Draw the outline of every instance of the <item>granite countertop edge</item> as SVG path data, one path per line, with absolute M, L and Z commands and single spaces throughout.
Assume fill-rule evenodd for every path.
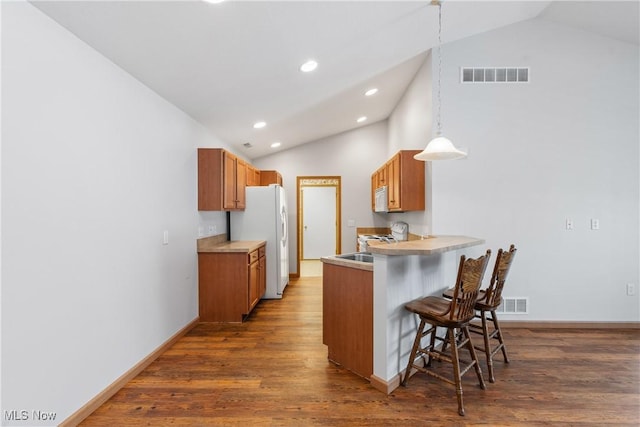
M 373 242 L 368 245 L 368 251 L 375 254 L 395 256 L 408 255 L 434 255 L 478 245 L 485 243 L 485 240 L 473 237 L 456 235 L 450 235 L 446 236 L 432 236 L 419 240 L 412 240 L 388 243 L 384 242 Z

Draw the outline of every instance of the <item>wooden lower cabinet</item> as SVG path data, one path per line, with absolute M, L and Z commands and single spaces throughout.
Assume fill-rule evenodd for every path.
M 241 322 L 249 314 L 265 293 L 266 287 L 266 266 L 265 247 L 264 245 L 250 252 L 226 252 L 198 253 L 199 285 L 199 314 L 201 322 Z
M 369 380 L 373 372 L 373 272 L 370 271 L 324 263 L 323 268 L 323 342 L 328 348 L 328 359 Z

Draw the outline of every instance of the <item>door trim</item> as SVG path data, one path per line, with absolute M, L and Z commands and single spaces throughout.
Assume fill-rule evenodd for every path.
M 302 230 L 303 218 L 302 189 L 305 187 L 336 187 L 336 224 L 335 231 L 336 255 L 341 252 L 341 176 L 297 176 L 296 206 L 297 210 L 296 220 L 297 236 L 297 254 L 296 259 L 298 276 L 300 273 L 300 265 L 302 253 L 303 235 Z

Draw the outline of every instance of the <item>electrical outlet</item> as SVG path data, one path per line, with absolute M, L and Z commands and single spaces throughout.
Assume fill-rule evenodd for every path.
M 573 230 L 574 228 L 574 224 L 572 219 L 567 218 L 565 224 L 566 230 Z
M 635 295 L 635 285 L 632 283 L 628 283 L 626 286 L 626 291 L 628 296 L 632 296 Z
M 594 230 L 599 230 L 599 220 L 597 219 L 591 219 L 591 229 Z
M 209 225 L 208 228 L 208 232 L 210 235 L 214 235 L 216 232 L 216 226 L 214 225 Z

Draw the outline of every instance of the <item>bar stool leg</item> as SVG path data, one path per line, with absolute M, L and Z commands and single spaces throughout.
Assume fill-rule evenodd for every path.
M 474 367 L 481 389 L 486 390 L 486 385 L 484 381 L 478 358 L 473 345 L 470 338 L 470 333 L 467 325 L 461 327 L 466 340 L 466 345 L 470 353 L 472 359 L 472 363 Z
M 495 310 L 492 310 L 491 313 L 492 319 L 496 333 L 503 355 L 505 363 L 509 363 L 509 359 L 507 354 L 506 347 L 504 343 L 501 330 Z
M 414 342 L 409 358 L 407 366 L 404 377 L 401 383 L 402 386 L 406 386 L 407 381 L 413 369 L 414 362 L 419 348 L 421 344 L 421 340 L 423 336 L 423 330 L 426 324 L 425 320 L 421 319 L 420 325 L 419 325 Z
M 483 338 L 484 342 L 484 350 L 486 357 L 487 369 L 488 367 L 489 380 L 492 384 L 495 382 L 493 367 L 492 356 L 493 353 L 491 348 L 489 331 L 486 316 L 486 312 L 481 309 L 480 314 Z
M 451 346 L 451 356 L 453 368 L 457 399 L 458 407 L 458 411 L 459 415 L 464 416 L 465 414 L 463 403 L 463 392 L 462 387 L 459 360 L 458 347 L 456 341 L 456 337 L 455 328 L 448 328 L 447 332 L 447 336 L 449 343 Z

